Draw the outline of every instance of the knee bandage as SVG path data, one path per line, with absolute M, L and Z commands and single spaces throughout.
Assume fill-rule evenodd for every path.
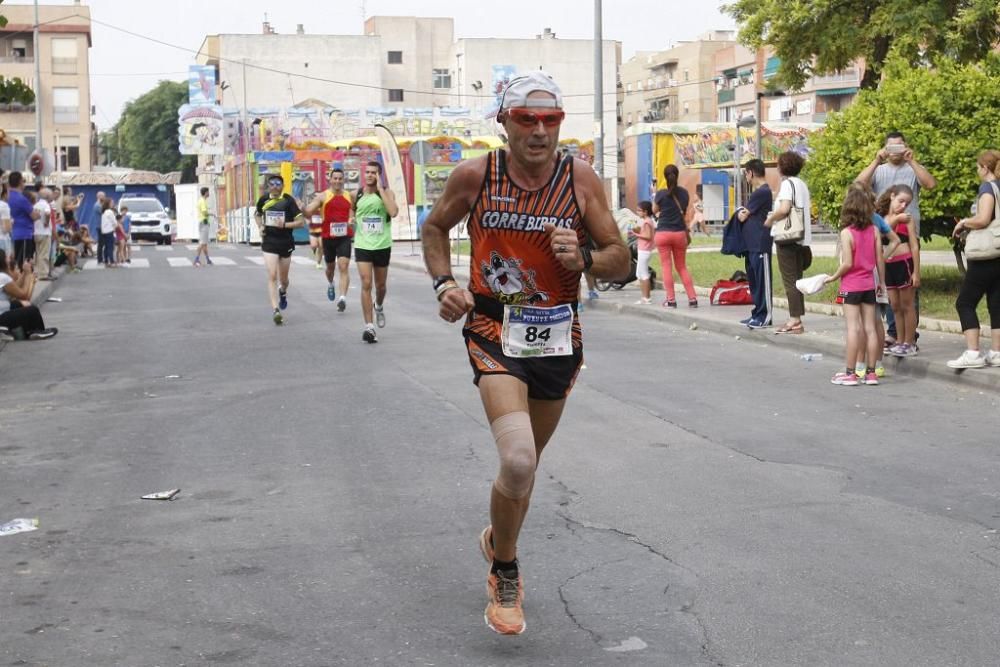
M 537 459 L 530 418 L 527 412 L 514 412 L 502 416 L 493 421 L 490 428 L 496 443 L 500 461 L 500 470 L 494 485 L 498 492 L 508 498 L 515 500 L 523 498 L 531 492 Z

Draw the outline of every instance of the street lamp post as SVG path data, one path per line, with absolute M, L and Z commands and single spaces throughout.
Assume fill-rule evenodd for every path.
M 766 98 L 771 99 L 785 96 L 785 92 L 781 90 L 765 90 L 756 92 L 756 118 L 761 120 L 756 124 L 756 136 L 755 140 L 756 154 L 757 158 L 763 160 L 762 145 L 762 115 L 762 104 L 761 99 Z

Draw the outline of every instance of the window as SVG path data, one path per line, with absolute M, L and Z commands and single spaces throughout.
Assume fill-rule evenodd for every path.
M 62 160 L 62 165 L 63 169 L 72 169 L 80 167 L 80 156 L 79 137 L 72 136 L 68 137 L 61 136 L 59 139 L 59 145 L 63 154 Z
M 685 115 L 689 114 L 689 103 L 685 102 L 683 106 L 683 112 Z
M 627 117 L 627 125 L 631 126 L 633 123 L 633 114 L 628 112 Z
M 643 89 L 643 83 L 641 80 L 637 82 L 636 86 L 638 91 L 642 91 Z
M 690 70 L 686 69 L 684 71 L 684 81 L 686 82 L 690 80 L 689 77 L 689 71 Z
M 27 54 L 27 41 L 23 39 L 13 39 L 11 45 L 11 55 L 15 58 L 26 58 Z
M 404 93 L 403 89 L 388 89 L 388 98 L 389 102 L 404 102 Z
M 388 64 L 403 64 L 403 51 L 388 51 Z
M 74 38 L 54 38 L 51 40 L 52 56 L 52 74 L 77 74 L 77 40 Z
M 77 124 L 80 122 L 79 117 L 79 90 L 76 88 L 58 88 L 53 88 L 53 122 L 56 124 Z
M 449 69 L 432 69 L 433 77 L 433 88 L 438 89 L 451 89 L 451 75 Z
M 632 91 L 632 84 L 630 83 L 629 82 L 626 86 L 626 93 L 631 93 Z

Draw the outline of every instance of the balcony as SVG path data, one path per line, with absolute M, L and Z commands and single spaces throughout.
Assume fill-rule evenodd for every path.
M 670 98 L 676 98 L 677 94 L 676 85 L 672 86 L 667 84 L 669 83 L 665 81 L 654 85 L 654 87 L 643 90 L 643 100 L 646 102 L 653 102 L 661 100 L 666 100 Z
M 31 56 L 24 56 L 10 55 L 8 56 L 0 56 L 0 64 L 33 64 L 35 59 Z
M 36 109 L 35 104 L 33 103 L 26 105 L 16 102 L 12 102 L 10 103 L 0 103 L 0 113 L 34 113 Z
M 728 89 L 723 89 L 718 91 L 717 96 L 717 101 L 719 105 L 728 104 L 735 102 L 736 95 L 736 91 L 733 87 Z

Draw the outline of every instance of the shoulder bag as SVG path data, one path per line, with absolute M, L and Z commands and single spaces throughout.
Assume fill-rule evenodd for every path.
M 994 197 L 994 218 L 987 227 L 970 231 L 965 240 L 965 253 L 968 261 L 982 261 L 1000 258 L 1000 191 L 995 182 L 990 182 Z
M 777 228 L 772 234 L 773 241 L 778 245 L 789 245 L 799 243 L 803 241 L 805 236 L 804 215 L 803 209 L 797 205 L 797 199 L 793 180 L 790 178 L 786 181 L 791 185 L 792 191 L 791 207 L 786 218 L 782 221 L 774 223 Z

